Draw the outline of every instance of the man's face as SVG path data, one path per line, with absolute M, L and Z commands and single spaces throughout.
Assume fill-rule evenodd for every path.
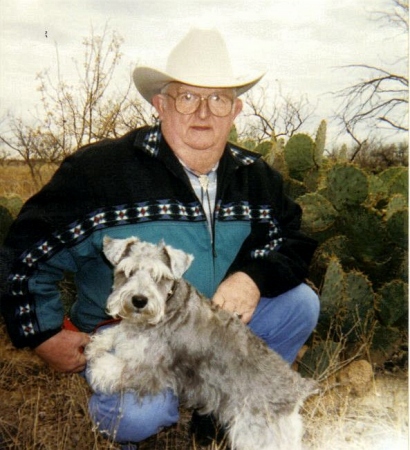
M 236 98 L 232 89 L 201 88 L 182 84 L 174 82 L 167 86 L 165 93 L 156 95 L 153 99 L 153 103 L 159 115 L 164 136 L 173 151 L 178 154 L 179 150 L 185 151 L 189 150 L 204 151 L 212 151 L 221 156 L 225 147 L 233 121 L 242 109 L 242 101 Z M 226 116 L 220 117 L 212 113 L 206 98 L 212 94 L 228 96 L 232 103 L 232 107 Z M 176 97 L 181 94 L 189 94 L 189 93 L 198 95 L 202 97 L 197 110 L 190 114 L 184 114 L 176 110 Z

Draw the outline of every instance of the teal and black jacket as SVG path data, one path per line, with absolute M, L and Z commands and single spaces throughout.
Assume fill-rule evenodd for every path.
M 282 177 L 268 166 L 258 155 L 228 143 L 218 167 L 218 184 L 211 240 L 204 211 L 193 190 L 184 169 L 161 135 L 160 126 L 137 129 L 117 140 L 107 140 L 82 148 L 66 159 L 49 183 L 26 203 L 10 230 L 4 246 L 16 255 L 8 280 L 7 289 L 1 300 L 1 307 L 13 344 L 18 347 L 36 346 L 60 331 L 64 315 L 58 284 L 67 271 L 74 273 L 78 295 L 70 313 L 72 321 L 82 331 L 91 332 L 97 324 L 107 319 L 105 304 L 112 287 L 112 268 L 102 254 L 102 242 L 105 235 L 117 238 L 135 237 L 155 243 L 163 239 L 168 244 L 192 254 L 196 257 L 184 277 L 206 296 L 212 297 L 218 285 L 230 272 L 243 271 L 255 281 L 264 297 L 274 297 L 300 284 L 305 278 L 316 243 L 300 232 L 301 208 L 285 195 Z

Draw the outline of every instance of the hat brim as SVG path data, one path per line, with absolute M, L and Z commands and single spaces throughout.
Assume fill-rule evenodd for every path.
M 222 79 L 191 79 L 173 76 L 154 68 L 140 66 L 135 69 L 133 73 L 133 79 L 137 89 L 144 99 L 151 103 L 154 96 L 160 93 L 161 89 L 167 84 L 171 82 L 177 82 L 188 85 L 207 88 L 235 88 L 238 96 L 243 94 L 257 84 L 265 74 L 264 72 L 253 73 L 239 78 L 220 80 Z

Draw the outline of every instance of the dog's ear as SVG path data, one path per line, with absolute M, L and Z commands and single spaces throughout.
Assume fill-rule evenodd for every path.
M 182 276 L 190 266 L 194 258 L 193 255 L 185 253 L 185 252 L 166 245 L 164 245 L 164 249 L 170 261 L 169 265 L 174 279 L 180 279 Z
M 104 236 L 103 243 L 103 251 L 106 257 L 111 264 L 115 266 L 119 263 L 121 259 L 128 255 L 130 247 L 137 242 L 139 242 L 139 239 L 135 237 L 131 237 L 126 239 L 114 239 L 108 236 Z

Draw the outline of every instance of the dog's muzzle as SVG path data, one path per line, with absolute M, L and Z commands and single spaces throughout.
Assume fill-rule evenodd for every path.
M 132 298 L 132 302 L 133 306 L 137 309 L 142 309 L 146 306 L 148 302 L 148 298 L 142 295 L 137 295 L 139 296 L 133 296 Z
M 141 310 L 145 308 L 146 307 L 148 303 L 148 299 L 146 296 L 142 295 L 136 295 L 132 297 L 131 301 L 133 305 L 137 310 Z M 173 296 L 177 287 L 177 281 L 175 280 L 171 288 L 168 292 L 167 297 L 167 301 Z

